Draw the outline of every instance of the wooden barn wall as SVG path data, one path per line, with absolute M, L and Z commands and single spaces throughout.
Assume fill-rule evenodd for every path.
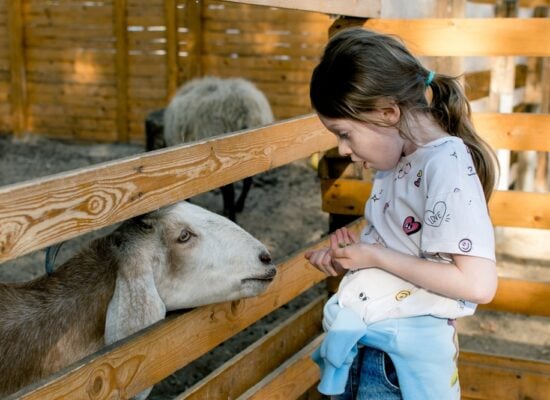
M 278 120 L 310 112 L 307 92 L 310 72 L 325 42 L 330 20 L 326 15 L 207 0 L 49 0 L 0 0 L 0 132 L 29 133 L 52 137 L 112 142 L 117 141 L 144 142 L 144 118 L 151 111 L 165 106 L 178 85 L 197 75 L 240 76 L 251 79 L 267 94 Z

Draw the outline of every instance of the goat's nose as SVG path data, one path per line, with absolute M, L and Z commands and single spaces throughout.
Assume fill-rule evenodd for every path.
M 262 251 L 259 256 L 260 261 L 264 264 L 268 265 L 272 263 L 272 259 L 270 254 L 266 251 Z

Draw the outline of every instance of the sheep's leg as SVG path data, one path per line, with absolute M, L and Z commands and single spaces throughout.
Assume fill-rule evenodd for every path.
M 221 187 L 223 202 L 223 214 L 231 220 L 236 222 L 235 199 L 235 193 L 234 186 L 232 183 Z
M 238 212 L 242 212 L 244 208 L 246 197 L 252 185 L 252 177 L 248 177 L 243 180 L 243 185 L 241 193 L 236 203 L 235 207 L 235 211 Z

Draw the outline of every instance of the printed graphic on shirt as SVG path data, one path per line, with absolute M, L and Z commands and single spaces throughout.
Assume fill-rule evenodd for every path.
M 375 194 L 371 196 L 370 201 L 371 199 L 374 203 L 375 202 L 381 199 L 382 193 L 383 193 L 383 189 L 380 189 L 378 193 L 375 193 Z
M 417 178 L 414 182 L 414 184 L 416 187 L 420 187 L 421 180 L 422 178 L 422 174 L 423 174 L 422 170 L 419 170 L 417 174 Z
M 407 217 L 406 217 L 403 223 L 403 230 L 407 235 L 411 235 L 421 230 L 421 223 L 415 220 L 413 216 L 409 216 Z
M 444 219 L 448 222 L 450 217 L 447 213 L 447 207 L 445 202 L 439 201 L 434 204 L 433 209 L 425 211 L 424 221 L 427 225 L 435 227 L 439 227 Z
M 410 171 L 411 169 L 411 164 L 412 163 L 408 162 L 400 168 L 398 172 L 397 177 L 395 180 L 404 178 Z
M 459 249 L 463 252 L 470 252 L 472 249 L 472 243 L 470 239 L 465 238 L 465 239 L 460 240 L 460 241 L 458 244 Z

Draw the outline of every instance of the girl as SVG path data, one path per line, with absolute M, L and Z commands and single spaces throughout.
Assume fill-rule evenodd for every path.
M 493 230 L 486 205 L 495 181 L 495 158 L 490 148 L 476 133 L 471 122 L 469 104 L 459 84 L 454 78 L 429 71 L 395 38 L 357 27 L 339 32 L 330 40 L 319 63 L 312 74 L 310 93 L 312 104 L 325 127 L 337 136 L 340 154 L 377 171 L 371 195 L 365 207 L 365 217 L 369 223 L 358 240 L 343 227 L 331 235 L 331 247 L 306 253 L 310 263 L 328 275 L 345 274 L 337 292 L 325 306 L 323 323 L 327 332 L 325 340 L 314 356 L 323 371 L 319 391 L 344 399 L 460 399 L 457 366 L 458 347 L 452 319 L 473 314 L 476 304 L 491 302 L 497 287 Z M 397 371 L 397 378 L 387 375 Z

